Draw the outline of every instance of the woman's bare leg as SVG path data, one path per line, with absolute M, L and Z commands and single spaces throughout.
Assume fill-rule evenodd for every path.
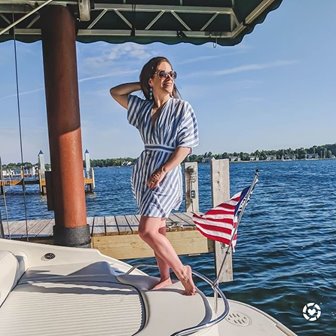
M 163 261 L 163 268 L 165 264 L 172 268 L 177 277 L 181 282 L 185 289 L 185 295 L 194 295 L 196 291 L 196 288 L 193 281 L 190 266 L 183 265 L 176 253 L 174 249 L 168 239 L 164 235 L 159 232 L 159 230 L 162 225 L 162 219 L 153 217 L 142 216 L 140 220 L 139 229 L 139 235 L 154 251 L 155 255 L 157 255 L 159 259 Z
M 153 287 L 152 289 L 159 289 L 167 286 L 173 283 L 170 277 L 170 268 L 166 261 L 160 258 L 154 251 L 155 256 L 156 258 L 160 273 L 160 282 Z M 166 236 L 166 219 L 162 217 L 161 222 L 161 226 L 159 229 L 159 233 L 163 235 L 164 236 Z

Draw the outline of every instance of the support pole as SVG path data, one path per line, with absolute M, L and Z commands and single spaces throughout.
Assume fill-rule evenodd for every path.
M 55 216 L 54 237 L 55 244 L 69 246 L 85 247 L 90 245 L 90 236 L 89 227 L 86 222 L 86 210 L 84 184 L 81 133 L 79 105 L 75 39 L 76 33 L 75 20 L 68 8 L 63 6 L 48 6 L 41 12 L 42 30 L 42 39 L 48 124 L 49 140 L 53 190 L 52 189 L 53 207 Z
M 230 198 L 230 188 L 229 165 L 229 159 L 214 160 L 214 158 L 211 162 L 212 195 L 212 202 L 214 207 Z M 230 247 L 224 265 L 222 274 L 218 280 L 218 282 L 227 282 L 233 280 L 232 255 L 232 251 Z M 225 254 L 227 246 L 215 241 L 215 257 L 216 275 L 218 275 L 221 265 L 226 253 Z

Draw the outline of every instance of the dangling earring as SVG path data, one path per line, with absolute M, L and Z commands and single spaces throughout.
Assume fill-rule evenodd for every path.
M 149 89 L 149 99 L 152 100 L 153 98 L 153 91 L 151 86 Z

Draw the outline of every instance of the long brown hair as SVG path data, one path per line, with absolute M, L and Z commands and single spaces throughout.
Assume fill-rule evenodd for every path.
M 172 65 L 169 60 L 165 57 L 159 56 L 161 57 L 155 57 L 151 59 L 144 65 L 139 76 L 141 88 L 146 99 L 150 99 L 149 90 L 150 92 L 149 79 L 154 76 L 154 74 L 157 69 L 158 65 L 162 63 L 163 62 L 167 62 L 172 68 Z M 174 85 L 172 95 L 175 98 L 180 98 L 180 95 L 176 87 L 175 82 Z

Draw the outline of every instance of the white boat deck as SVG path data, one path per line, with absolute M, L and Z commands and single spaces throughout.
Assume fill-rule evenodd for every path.
M 212 309 L 213 299 L 205 297 L 199 290 L 195 296 L 185 296 L 180 281 L 160 290 L 150 290 L 158 279 L 148 276 L 137 270 L 127 275 L 130 266 L 118 260 L 107 257 L 92 249 L 84 249 L 45 245 L 0 239 L 0 334 L 8 336 L 111 336 L 139 335 L 143 336 L 172 335 L 184 329 L 208 323 L 222 313 L 225 307 L 220 302 L 218 314 Z M 276 320 L 258 309 L 237 301 L 229 301 L 229 313 L 225 320 L 208 328 L 197 331 L 194 335 L 213 336 L 293 336 L 296 335 Z

